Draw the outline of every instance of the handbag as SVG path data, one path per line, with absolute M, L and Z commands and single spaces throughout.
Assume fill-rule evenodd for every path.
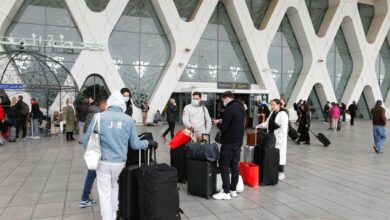
M 190 142 L 186 148 L 187 152 L 187 158 L 197 160 L 207 161 L 211 162 L 215 162 L 218 160 L 219 156 L 219 152 L 218 145 L 214 143 L 214 144 L 207 143 L 203 142 L 198 143 L 194 142 Z
M 193 132 L 188 129 L 184 129 L 177 132 L 177 133 L 170 142 L 169 145 L 171 149 L 173 149 L 177 148 L 186 144 L 191 140 L 196 141 L 196 137 L 194 136 Z
M 100 140 L 100 113 L 97 113 L 93 124 L 93 131 L 89 139 L 84 156 L 84 159 L 89 170 L 96 170 L 98 166 L 98 164 L 100 160 L 101 155 Z M 97 124 L 97 133 L 95 133 L 95 127 Z

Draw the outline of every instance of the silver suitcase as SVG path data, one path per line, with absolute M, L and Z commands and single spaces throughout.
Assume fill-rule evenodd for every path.
M 246 162 L 253 163 L 254 156 L 254 152 L 255 146 L 246 145 L 244 148 L 244 161 Z

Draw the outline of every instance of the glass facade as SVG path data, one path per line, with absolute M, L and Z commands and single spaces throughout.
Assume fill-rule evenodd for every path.
M 185 21 L 189 21 L 194 12 L 199 0 L 173 0 L 175 4 L 178 11 L 180 17 Z
M 362 21 L 364 31 L 367 36 L 368 31 L 373 19 L 375 14 L 374 7 L 373 5 L 369 5 L 360 3 L 358 3 L 358 8 L 360 16 Z
M 181 77 L 180 81 L 191 82 L 231 82 L 250 83 L 254 84 L 255 80 L 235 32 L 228 16 L 225 8 L 221 2 L 219 2 L 196 48 Z
M 108 97 L 110 94 L 109 90 L 104 81 L 103 78 L 98 75 L 90 75 L 86 80 L 84 84 L 80 90 L 79 96 L 79 100 L 83 100 L 84 98 L 93 97 L 95 101 L 96 100 L 103 97 L 109 98 Z
M 109 39 L 109 50 L 116 66 L 126 86 L 131 89 L 134 103 L 138 106 L 151 95 L 165 67 L 170 56 L 170 46 L 165 33 L 158 19 L 150 0 L 146 1 L 142 0 L 130 0 Z
M 5 36 L 10 37 L 27 38 L 31 39 L 33 38 L 46 40 L 53 39 L 59 41 L 62 39 L 65 41 L 82 42 L 81 36 L 78 31 L 76 26 L 67 8 L 64 0 L 25 0 L 17 14 L 6 31 Z M 14 60 L 21 75 L 25 75 L 24 79 L 25 83 L 34 84 L 41 84 L 43 75 L 44 74 L 30 74 L 35 72 L 40 73 L 47 67 L 42 66 L 40 62 L 34 62 L 36 58 L 26 54 L 22 56 L 19 56 Z M 27 51 L 31 51 L 46 55 L 57 61 L 70 71 L 74 64 L 81 50 L 41 47 L 26 48 Z M 61 68 L 59 64 L 47 60 L 45 61 L 49 68 L 55 72 Z M 62 85 L 67 84 L 66 74 L 57 74 L 59 81 Z M 5 48 L 7 51 L 19 49 L 19 46 L 6 46 Z M 39 98 L 45 95 L 36 92 L 31 95 Z M 37 76 L 41 75 L 42 77 Z
M 346 41 L 343 32 L 340 27 L 339 31 L 337 33 L 334 41 L 327 56 L 327 61 L 326 61 L 328 72 L 330 76 L 337 100 L 340 101 L 347 85 L 350 76 L 353 68 L 353 61 Z
M 358 106 L 358 110 L 357 117 L 363 119 L 371 119 L 371 114 L 368 103 L 367 102 L 366 96 L 365 96 L 364 92 L 363 92 L 359 99 L 357 104 Z
M 288 100 L 294 87 L 300 73 L 302 69 L 303 61 L 303 57 L 301 52 L 293 30 L 286 14 L 273 40 L 268 53 L 268 62 L 270 66 L 271 70 L 273 76 L 281 96 L 283 96 Z
M 380 51 L 380 53 L 376 61 L 376 71 L 378 80 L 384 101 L 387 98 L 390 87 L 390 47 L 387 37 L 384 42 Z
M 324 17 L 328 8 L 328 0 L 305 0 L 306 4 L 307 5 L 311 20 L 316 33 L 317 33 L 320 28 L 321 25 Z
M 94 12 L 100 12 L 104 11 L 104 10 L 107 6 L 110 0 L 85 0 L 86 3 L 90 10 L 92 10 Z
M 259 28 L 265 16 L 267 10 L 272 0 L 246 0 L 246 3 L 250 12 L 254 25 L 257 28 Z
M 316 86 L 314 86 L 311 92 L 307 101 L 308 101 L 308 105 L 311 107 L 312 115 L 312 119 L 317 119 L 324 120 L 323 108 L 320 101 Z

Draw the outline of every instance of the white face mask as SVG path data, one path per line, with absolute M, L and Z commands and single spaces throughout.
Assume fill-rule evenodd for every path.
M 127 103 L 128 102 L 130 98 L 128 97 L 123 97 L 124 102 Z
M 192 105 L 197 107 L 200 106 L 200 101 L 196 100 L 193 99 L 192 101 Z

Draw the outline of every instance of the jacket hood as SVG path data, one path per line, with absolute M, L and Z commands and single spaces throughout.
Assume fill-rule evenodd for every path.
M 107 108 L 111 107 L 112 106 L 116 106 L 121 108 L 124 113 L 126 110 L 126 105 L 123 98 L 122 94 L 118 91 L 116 91 L 111 94 L 112 95 L 108 98 L 107 103 Z

